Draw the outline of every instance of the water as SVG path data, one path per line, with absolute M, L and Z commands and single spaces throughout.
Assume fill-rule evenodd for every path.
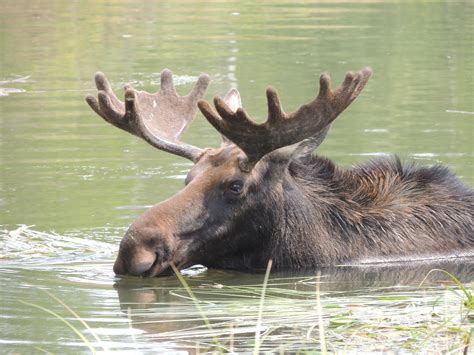
M 125 83 L 131 83 L 138 89 L 156 91 L 160 71 L 167 66 L 175 72 L 179 93 L 187 93 L 201 71 L 212 77 L 207 99 L 237 86 L 248 111 L 260 119 L 266 116 L 265 89 L 270 83 L 279 90 L 285 109 L 291 110 L 314 97 L 319 73 L 328 70 L 336 83 L 349 71 L 370 65 L 375 73 L 361 97 L 338 119 L 318 152 L 345 166 L 376 156 L 393 152 L 424 164 L 444 163 L 452 168 L 468 185 L 474 185 L 473 128 L 473 2 L 429 2 L 367 1 L 351 2 L 275 1 L 262 3 L 215 1 L 202 2 L 70 1 L 5 1 L 0 12 L 0 209 L 0 257 L 1 296 L 0 349 L 4 352 L 88 352 L 87 344 L 56 316 L 20 301 L 45 307 L 72 322 L 98 350 L 153 352 L 205 348 L 214 338 L 185 290 L 174 277 L 151 280 L 114 278 L 112 264 L 121 236 L 129 223 L 147 208 L 179 191 L 190 165 L 186 160 L 154 150 L 143 142 L 103 122 L 84 104 L 84 95 L 94 93 L 93 74 L 98 70 L 105 72 L 118 92 Z M 321 285 L 322 316 L 318 318 L 315 289 L 317 279 L 313 271 L 294 275 L 273 275 L 261 327 L 268 332 L 261 349 L 277 351 L 282 344 L 299 338 L 282 350 L 319 347 L 318 322 L 321 317 L 329 340 L 339 351 L 338 334 L 356 349 L 388 350 L 416 351 L 409 338 L 418 334 L 417 344 L 440 350 L 439 344 L 460 344 L 462 332 L 447 333 L 422 341 L 437 326 L 431 315 L 433 308 L 442 316 L 453 314 L 450 325 L 464 330 L 467 324 L 460 311 L 460 299 L 434 280 L 425 287 L 417 287 L 432 264 L 409 278 L 406 272 L 384 272 L 379 268 L 353 270 L 348 279 L 340 279 L 338 270 L 322 270 L 322 276 L 333 288 Z M 187 277 L 226 348 L 252 350 L 263 276 L 209 269 Z M 200 115 L 183 140 L 201 147 L 220 145 L 220 137 Z M 472 260 L 445 267 L 458 274 L 468 284 L 472 283 Z M 42 290 L 47 289 L 81 316 L 101 340 L 100 344 L 68 310 Z M 403 330 L 391 337 L 380 330 L 411 324 L 415 317 L 421 328 Z M 361 346 L 364 329 L 370 329 L 374 337 Z M 373 328 L 376 322 L 388 328 Z M 301 290 L 297 296 L 287 290 Z M 338 322 L 348 325 L 341 330 Z M 374 278 L 383 283 L 369 283 Z

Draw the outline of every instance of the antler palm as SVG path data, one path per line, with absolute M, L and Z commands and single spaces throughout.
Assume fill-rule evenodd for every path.
M 161 72 L 161 87 L 159 91 L 153 94 L 143 91 L 138 91 L 129 86 L 125 86 L 125 102 L 120 101 L 113 92 L 107 79 L 103 73 L 98 72 L 95 77 L 96 84 L 98 91 L 98 97 L 87 96 L 86 100 L 92 109 L 105 120 L 115 126 L 144 139 L 155 147 L 180 155 L 193 160 L 201 149 L 179 142 L 179 138 L 194 118 L 197 112 L 197 103 L 206 92 L 209 81 L 208 75 L 201 75 L 193 90 L 187 96 L 181 96 L 177 94 L 173 83 L 171 70 L 166 69 Z

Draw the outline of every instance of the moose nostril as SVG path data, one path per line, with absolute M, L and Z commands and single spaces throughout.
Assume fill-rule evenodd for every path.
M 113 269 L 115 274 L 120 275 L 126 275 L 141 276 L 145 274 L 154 264 L 156 259 L 156 253 L 141 248 L 132 251 L 128 250 L 120 250 L 114 265 Z
M 146 261 L 142 261 L 134 263 L 129 263 L 126 267 L 121 259 L 117 259 L 113 267 L 113 270 L 116 275 L 124 275 L 141 276 L 145 274 L 149 269 L 151 269 L 154 264 L 155 260 L 151 261 L 152 260 Z
M 132 264 L 129 270 L 128 270 L 130 275 L 139 276 L 143 275 L 144 274 L 153 266 L 155 259 L 152 260 L 154 261 L 143 261 L 136 263 L 133 266 Z

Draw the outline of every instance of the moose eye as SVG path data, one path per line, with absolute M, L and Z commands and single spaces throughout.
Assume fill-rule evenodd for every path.
M 239 194 L 242 192 L 243 186 L 243 182 L 238 180 L 234 181 L 232 181 L 229 185 L 229 187 L 228 187 L 231 192 L 235 194 Z

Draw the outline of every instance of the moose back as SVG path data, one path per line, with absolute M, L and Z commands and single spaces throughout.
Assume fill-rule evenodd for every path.
M 340 86 L 332 90 L 328 73 L 321 74 L 319 93 L 315 99 L 290 113 L 284 111 L 274 88 L 267 88 L 268 117 L 265 123 L 257 124 L 243 108 L 239 93 L 233 88 L 224 98 L 214 97 L 215 111 L 203 98 L 210 80 L 207 75 L 201 75 L 194 89 L 186 97 L 176 94 L 171 71 L 165 69 L 161 74 L 161 89 L 153 94 L 126 87 L 124 103 L 115 96 L 105 75 L 96 73 L 97 98 L 89 95 L 86 99 L 92 109 L 107 122 L 143 139 L 156 148 L 191 160 L 194 164 L 186 178 L 184 188 L 174 196 L 152 207 L 132 223 L 122 240 L 114 268 L 114 273 L 151 277 L 170 272 L 171 264 L 184 268 L 197 263 L 216 268 L 251 269 L 264 268 L 270 258 L 277 269 L 297 269 L 358 262 L 369 259 L 415 259 L 431 257 L 474 255 L 474 192 L 443 166 L 419 167 L 412 164 L 403 165 L 396 156 L 379 158 L 347 169 L 337 167 L 331 160 L 312 154 L 326 136 L 333 121 L 359 95 L 373 73 L 370 68 L 354 73 L 349 72 Z M 180 141 L 180 137 L 197 113 L 198 108 L 223 138 L 222 147 L 201 149 Z

